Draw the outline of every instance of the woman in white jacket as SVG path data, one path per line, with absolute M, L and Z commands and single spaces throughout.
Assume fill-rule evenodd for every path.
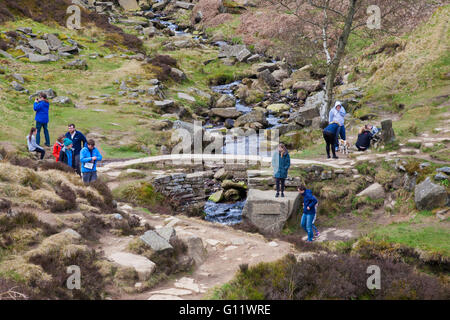
M 26 137 L 28 146 L 28 150 L 31 152 L 36 152 L 40 154 L 40 158 L 41 160 L 44 158 L 45 154 L 45 149 L 39 146 L 36 142 L 37 128 L 33 127 L 32 127 L 28 136 Z
M 338 134 L 336 135 L 335 150 L 338 151 L 339 147 L 338 136 L 340 136 L 342 140 L 346 140 L 345 120 L 346 112 L 345 108 L 342 105 L 340 101 L 336 101 L 335 106 L 335 107 L 330 110 L 329 115 L 329 123 L 335 122 L 339 124 L 340 128 L 338 130 Z

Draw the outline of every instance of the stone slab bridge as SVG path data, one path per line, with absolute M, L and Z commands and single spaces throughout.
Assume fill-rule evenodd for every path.
M 249 166 L 256 165 L 260 165 L 263 167 L 271 167 L 271 157 L 244 155 L 216 154 L 172 154 L 168 155 L 154 156 L 122 161 L 112 162 L 108 163 L 103 166 L 98 168 L 98 172 L 106 172 L 110 170 L 116 170 L 126 168 L 133 165 L 156 163 L 163 170 L 164 165 L 171 166 L 184 166 L 201 165 L 206 164 L 218 167 L 221 167 L 227 164 L 245 164 Z M 355 163 L 354 161 L 344 159 L 324 161 L 299 159 L 291 159 L 291 167 L 297 165 L 312 165 L 325 166 L 337 169 L 351 169 Z

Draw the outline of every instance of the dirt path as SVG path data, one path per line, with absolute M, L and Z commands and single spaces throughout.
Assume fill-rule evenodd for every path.
M 175 280 L 163 283 L 149 291 L 137 294 L 123 294 L 118 299 L 146 300 L 151 298 L 159 300 L 172 299 L 202 299 L 213 287 L 222 285 L 231 280 L 239 269 L 240 264 L 254 265 L 258 263 L 275 261 L 290 253 L 297 253 L 292 244 L 277 240 L 270 242 L 260 235 L 247 233 L 230 227 L 212 223 L 195 218 L 180 216 L 175 217 L 160 215 L 148 215 L 140 213 L 144 221 L 157 228 L 177 218 L 175 228 L 178 236 L 182 238 L 194 235 L 201 238 L 207 251 L 206 259 L 202 265 L 196 267 L 192 274 L 181 276 Z M 108 237 L 101 240 L 101 247 L 107 253 L 123 251 L 131 238 L 120 238 Z

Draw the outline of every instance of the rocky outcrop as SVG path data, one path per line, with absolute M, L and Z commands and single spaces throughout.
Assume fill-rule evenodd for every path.
M 242 127 L 256 123 L 258 123 L 267 128 L 268 124 L 268 123 L 264 112 L 259 110 L 253 110 L 253 111 L 242 116 L 238 118 L 235 122 L 235 127 Z
M 243 217 L 245 217 L 262 232 L 271 233 L 280 233 L 289 217 L 294 213 L 299 212 L 300 208 L 300 194 L 297 192 L 285 192 L 285 198 L 275 198 L 275 194 L 274 191 L 262 191 L 254 189 L 249 189 L 247 200 L 242 213 Z
M 432 209 L 446 206 L 448 201 L 447 191 L 443 186 L 433 183 L 429 177 L 426 180 L 419 184 L 415 188 L 415 201 L 417 209 L 422 210 L 432 210 Z

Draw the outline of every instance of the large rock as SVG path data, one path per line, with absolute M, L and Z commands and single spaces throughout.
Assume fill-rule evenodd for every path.
M 267 107 L 267 110 L 272 111 L 270 112 L 278 114 L 281 113 L 285 111 L 289 111 L 290 110 L 290 106 L 288 104 L 278 103 L 276 104 L 272 104 Z
M 285 198 L 275 198 L 275 191 L 262 191 L 255 189 L 250 189 L 248 193 L 247 200 L 243 210 L 242 215 L 245 217 L 261 231 L 276 234 L 280 233 L 289 217 L 294 213 L 300 212 L 300 194 L 297 192 L 285 192 Z
M 247 187 L 243 181 L 238 182 L 234 182 L 231 180 L 224 180 L 222 183 L 222 188 L 225 190 L 232 189 L 243 190 L 247 190 Z
M 77 59 L 70 62 L 69 62 L 63 66 L 63 69 L 71 69 L 86 70 L 88 69 L 88 65 L 86 61 L 86 60 L 81 59 Z
M 385 197 L 385 192 L 383 188 L 383 186 L 378 183 L 375 183 L 370 186 L 358 194 L 356 195 L 359 197 L 368 197 L 374 200 L 381 199 Z
M 251 112 L 241 116 L 235 121 L 235 127 L 241 127 L 246 125 L 247 124 L 251 124 L 256 122 L 259 123 L 265 127 L 267 127 L 268 123 L 264 112 L 260 110 L 253 110 Z
M 213 108 L 210 110 L 210 114 L 213 116 L 217 116 L 222 118 L 225 119 L 235 119 L 241 116 L 243 114 L 237 110 L 237 109 L 233 107 L 231 108 Z
M 300 81 L 307 81 L 311 79 L 311 71 L 312 67 L 311 65 L 307 65 L 297 70 L 292 73 L 291 78 L 294 82 L 294 83 Z
M 47 44 L 49 49 L 53 51 L 57 50 L 63 46 L 63 44 L 62 42 L 56 35 L 52 34 L 47 34 L 46 37 Z
M 233 96 L 225 94 L 223 94 L 217 101 L 215 105 L 217 109 L 218 108 L 230 108 L 235 107 L 236 102 L 236 98 Z
M 447 206 L 448 198 L 446 190 L 443 186 L 433 183 L 428 176 L 427 179 L 415 187 L 415 199 L 416 207 L 420 210 L 433 210 L 431 209 Z
M 194 8 L 195 4 L 193 3 L 186 2 L 182 1 L 176 1 L 175 4 L 176 7 L 188 10 L 192 10 Z
M 45 40 L 30 40 L 29 43 L 29 45 L 35 49 L 36 51 L 42 55 L 45 55 L 51 52 Z
M 279 67 L 276 63 L 271 63 L 266 62 L 262 63 L 254 64 L 252 67 L 252 73 L 256 75 L 261 72 L 267 69 L 271 73 L 276 70 L 280 68 Z
M 385 120 L 381 122 L 382 129 L 381 130 L 381 138 L 384 143 L 390 143 L 394 141 L 395 139 L 395 135 L 394 131 L 392 127 L 392 120 Z
M 207 251 L 203 244 L 203 242 L 201 238 L 196 236 L 190 236 L 182 240 L 186 243 L 188 250 L 188 256 L 192 258 L 195 262 L 197 266 L 203 263 L 207 258 Z
M 236 58 L 241 62 L 245 61 L 245 60 L 251 56 L 251 52 L 247 49 L 245 45 L 223 45 L 220 47 L 219 58 Z
M 149 279 L 150 276 L 154 271 L 156 267 L 156 264 L 146 258 L 142 256 L 129 253 L 125 252 L 117 252 L 108 256 L 109 259 L 120 265 L 124 267 L 130 267 L 134 268 L 137 272 L 140 280 L 144 281 Z
M 129 11 L 136 11 L 140 9 L 140 8 L 136 0 L 118 0 L 120 5 L 124 10 Z
M 50 54 L 44 55 L 35 54 L 31 53 L 29 53 L 26 55 L 29 60 L 34 63 L 34 62 L 38 63 L 45 62 L 50 62 L 57 61 L 58 59 L 58 57 L 54 55 Z
M 272 87 L 276 87 L 278 84 L 276 80 L 273 75 L 272 75 L 268 69 L 265 69 L 265 70 L 261 72 L 258 74 L 258 78 L 259 80 L 264 82 L 267 86 Z
M 272 76 L 279 82 L 281 82 L 285 79 L 289 77 L 289 73 L 288 70 L 284 69 L 279 69 L 272 72 Z
M 167 240 L 154 231 L 150 230 L 146 232 L 139 238 L 152 248 L 152 250 L 157 251 L 162 251 L 168 249 L 173 249 L 173 248 Z
M 316 91 L 320 89 L 320 81 L 310 80 L 312 81 L 301 81 L 294 83 L 293 87 L 291 87 L 295 90 L 303 90 L 308 92 L 312 92 Z
M 320 115 L 321 119 L 326 120 L 328 120 L 327 107 L 325 99 L 325 91 L 321 91 L 309 97 L 305 100 L 305 104 L 303 108 L 303 110 L 310 110 L 317 109 Z M 307 119 L 312 119 L 313 117 L 308 116 Z

